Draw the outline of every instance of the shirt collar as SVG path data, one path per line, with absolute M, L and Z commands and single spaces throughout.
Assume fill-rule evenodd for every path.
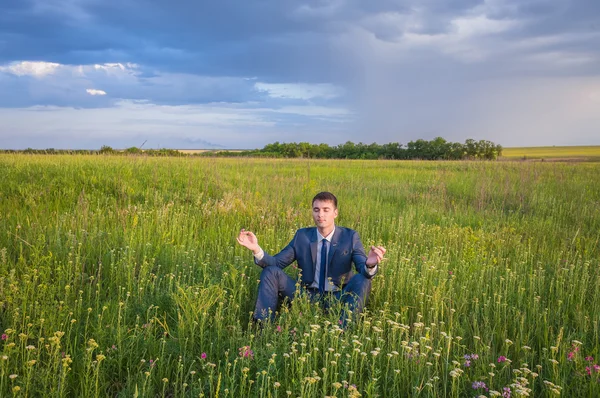
M 325 239 L 329 242 L 331 242 L 331 240 L 335 232 L 335 224 L 334 227 L 330 234 L 326 235 L 328 236 L 323 237 L 317 229 L 317 236 L 318 240 L 316 241 L 320 242 L 324 239 Z

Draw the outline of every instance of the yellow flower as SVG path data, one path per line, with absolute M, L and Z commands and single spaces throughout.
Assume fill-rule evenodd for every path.
M 168 378 L 164 378 L 162 379 L 163 383 L 168 383 L 169 379 L 168 381 Z
M 12 390 L 14 392 L 12 393 L 16 393 L 19 392 L 21 388 L 19 387 L 21 386 L 14 386 Z
M 89 339 L 88 342 L 88 350 L 90 350 L 90 351 L 98 347 L 99 346 L 95 340 L 93 339 Z

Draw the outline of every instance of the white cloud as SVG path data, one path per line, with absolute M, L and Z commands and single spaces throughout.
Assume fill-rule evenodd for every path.
M 107 94 L 105 91 L 96 89 L 86 89 L 86 92 L 91 95 L 93 96 L 100 95 L 98 96 L 103 96 Z
M 253 86 L 259 91 L 266 92 L 270 97 L 286 99 L 299 99 L 308 100 L 317 98 L 328 99 L 332 99 L 340 96 L 344 93 L 342 89 L 332 84 L 313 84 L 291 83 L 274 84 L 258 82 Z
M 339 108 L 319 106 L 285 106 L 278 109 L 270 110 L 273 112 L 298 115 L 303 116 L 326 118 L 341 118 L 346 119 L 354 115 L 347 109 L 343 108 Z
M 0 66 L 0 72 L 10 73 L 17 76 L 32 76 L 38 78 L 42 78 L 48 75 L 54 74 L 62 65 L 55 63 L 35 61 L 24 61 L 20 62 L 16 62 L 12 63 L 7 66 Z

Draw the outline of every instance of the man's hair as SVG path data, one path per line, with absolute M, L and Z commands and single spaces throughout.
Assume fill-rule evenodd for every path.
M 335 208 L 337 209 L 337 200 L 336 196 L 329 192 L 324 191 L 326 192 L 321 192 L 316 195 L 313 199 L 311 203 L 314 204 L 314 202 L 318 200 L 321 201 L 329 201 L 333 202 Z

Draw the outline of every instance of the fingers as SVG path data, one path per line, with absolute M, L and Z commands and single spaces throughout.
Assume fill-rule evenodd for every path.
M 250 231 L 246 231 L 246 230 L 242 228 L 239 234 L 236 238 L 237 242 L 241 245 L 247 247 L 249 247 L 249 245 L 255 244 L 257 241 L 256 235 L 252 232 Z
M 371 246 L 371 252 L 376 255 L 377 261 L 378 263 L 382 261 L 383 261 L 386 250 L 383 246 Z

